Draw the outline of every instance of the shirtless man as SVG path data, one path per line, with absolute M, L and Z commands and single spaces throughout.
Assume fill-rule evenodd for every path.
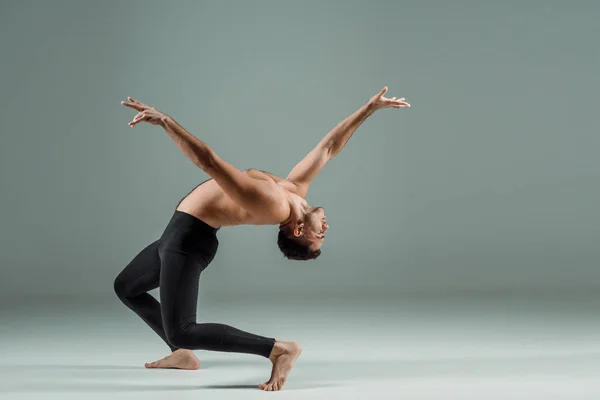
M 323 166 L 340 152 L 357 128 L 378 109 L 411 107 L 403 98 L 385 98 L 388 87 L 384 88 L 364 105 L 337 125 L 291 171 L 285 179 L 254 169 L 242 171 L 219 157 L 208 145 L 192 135 L 166 114 L 131 98 L 121 104 L 138 112 L 129 125 L 133 127 L 142 122 L 162 127 L 187 157 L 211 178 L 199 185 L 179 203 L 162 236 L 139 253 L 115 279 L 114 289 L 121 301 L 145 321 L 171 349 L 172 353 L 163 359 L 145 364 L 146 368 L 198 369 L 200 362 L 192 351 L 197 349 L 254 354 L 267 358 L 273 363 L 270 379 L 258 388 L 273 392 L 281 389 L 301 351 L 299 344 L 245 332 L 227 325 L 214 323 L 197 323 L 196 312 L 200 273 L 207 267 L 214 257 L 218 248 L 217 232 L 220 227 L 246 224 L 259 225 L 273 224 L 279 227 L 277 243 L 284 256 L 293 260 L 317 259 L 328 227 L 323 208 L 310 206 L 305 199 L 310 184 Z M 147 292 L 158 287 L 160 294 L 160 303 Z

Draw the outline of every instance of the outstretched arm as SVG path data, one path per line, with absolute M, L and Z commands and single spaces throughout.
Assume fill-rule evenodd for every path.
M 278 194 L 269 189 L 264 182 L 249 176 L 221 158 L 205 143 L 191 134 L 169 116 L 132 98 L 128 97 L 128 102 L 120 103 L 139 112 L 129 124 L 132 128 L 140 122 L 147 122 L 153 125 L 161 126 L 180 149 L 193 163 L 213 178 L 231 199 L 251 214 L 258 216 L 263 215 L 283 219 L 287 218 L 289 211 L 285 209 L 285 203 L 282 198 L 277 198 Z
M 410 104 L 406 103 L 404 98 L 396 99 L 396 96 L 390 99 L 383 97 L 389 88 L 385 87 L 378 93 L 374 96 L 364 105 L 337 125 L 319 142 L 317 146 L 306 155 L 292 170 L 288 175 L 286 179 L 296 185 L 301 196 L 305 197 L 309 186 L 312 181 L 327 162 L 337 155 L 344 147 L 357 128 L 371 115 L 377 110 L 383 108 L 401 108 L 410 107 Z

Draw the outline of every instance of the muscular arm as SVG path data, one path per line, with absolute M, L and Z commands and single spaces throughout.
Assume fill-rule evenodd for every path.
M 398 99 L 394 98 L 388 99 L 382 96 L 387 92 L 387 87 L 384 87 L 378 94 L 374 96 L 364 105 L 347 117 L 332 129 L 292 170 L 288 175 L 286 179 L 294 183 L 298 188 L 300 196 L 305 197 L 309 186 L 312 181 L 324 166 L 343 149 L 350 138 L 361 124 L 378 109 L 391 107 L 396 108 L 410 107 L 408 103 L 404 102 L 404 98 Z
M 281 219 L 286 219 L 288 211 L 283 209 L 283 199 L 279 198 L 278 194 L 269 189 L 264 181 L 250 177 L 217 155 L 214 150 L 205 143 L 191 134 L 169 116 L 164 116 L 160 124 L 165 130 L 173 141 L 191 161 L 215 180 L 227 195 L 235 202 L 251 214 L 258 216 L 263 214 L 272 217 L 276 217 L 281 213 Z
M 126 106 L 134 109 L 139 112 L 129 124 L 132 127 L 143 121 L 160 126 L 165 130 L 173 141 L 192 162 L 214 179 L 223 190 L 232 200 L 251 214 L 257 216 L 267 216 L 274 219 L 283 220 L 288 216 L 289 210 L 280 192 L 270 190 L 266 182 L 261 180 L 250 177 L 217 155 L 213 149 L 190 133 L 169 116 L 136 100 L 128 98 L 129 102 L 121 102 Z
M 308 190 L 308 186 L 324 166 L 343 149 L 347 142 L 357 129 L 374 111 L 373 107 L 369 104 L 365 104 L 338 124 L 297 164 L 288 175 L 286 179 L 294 183 L 299 189 L 301 195 L 305 196 Z

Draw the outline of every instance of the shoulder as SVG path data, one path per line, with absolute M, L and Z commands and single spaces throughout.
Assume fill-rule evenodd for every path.
M 298 184 L 291 180 L 282 178 L 271 173 L 266 171 L 254 169 L 248 169 L 243 171 L 244 173 L 256 179 L 257 179 L 269 182 L 266 187 L 272 187 L 271 184 L 275 184 L 279 188 L 282 190 L 277 193 L 273 193 L 276 197 L 287 192 L 300 196 L 304 198 L 306 194 L 308 188 L 308 184 Z
M 284 187 L 287 191 L 299 196 L 305 199 L 308 191 L 309 184 L 301 184 L 294 182 L 290 180 L 284 180 Z

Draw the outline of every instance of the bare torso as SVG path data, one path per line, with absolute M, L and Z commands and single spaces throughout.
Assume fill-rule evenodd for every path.
M 179 203 L 177 210 L 190 214 L 200 219 L 209 225 L 216 228 L 223 226 L 248 225 L 259 225 L 278 224 L 283 221 L 277 221 L 273 218 L 253 216 L 228 197 L 214 179 L 209 179 L 199 185 Z M 253 169 L 249 169 L 242 172 L 251 177 L 263 181 L 269 190 L 286 192 L 282 194 L 296 194 L 296 186 L 292 183 L 284 179 L 264 171 Z

